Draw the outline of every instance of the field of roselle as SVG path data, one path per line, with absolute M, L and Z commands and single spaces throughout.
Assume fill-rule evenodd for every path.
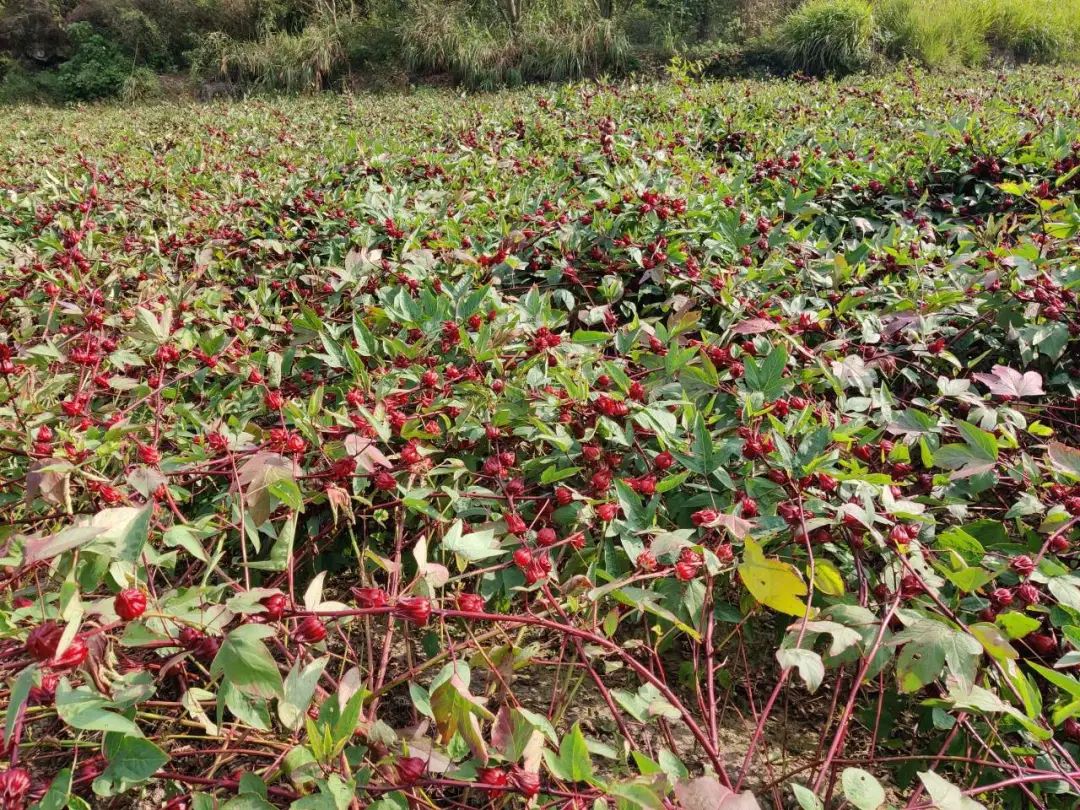
M 0 122 L 0 809 L 163 808 L 170 810 L 552 808 L 556 810 L 822 808 L 1076 808 L 1080 795 L 1080 75 L 1074 69 L 932 75 L 910 72 L 838 82 L 693 80 L 539 88 L 472 97 L 440 91 L 120 108 L 6 109 Z

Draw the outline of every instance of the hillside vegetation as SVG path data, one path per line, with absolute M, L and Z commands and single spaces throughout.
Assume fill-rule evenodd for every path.
M 474 89 L 654 72 L 675 57 L 707 74 L 742 75 L 795 72 L 840 75 L 861 70 L 886 70 L 890 62 L 909 61 L 934 69 L 1040 63 L 1075 63 L 1080 57 L 1080 0 L 805 0 L 520 0 L 6 0 L 0 3 L 0 102 L 38 101 L 63 102 L 116 98 L 135 101 L 187 92 L 210 98 L 254 92 L 306 92 L 333 89 L 401 89 L 412 83 L 452 83 Z

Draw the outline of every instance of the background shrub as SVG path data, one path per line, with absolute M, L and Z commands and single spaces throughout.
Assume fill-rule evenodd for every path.
M 1056 15 L 1052 9 L 1052 4 L 1031 3 L 1024 0 L 984 0 L 982 15 L 989 44 L 1000 52 L 1004 52 L 1021 61 L 1050 62 L 1063 58 L 1068 47 L 1069 31 L 1058 28 Z
M 118 94 L 132 69 L 131 62 L 116 44 L 95 31 L 91 26 L 85 23 L 78 23 L 69 27 L 68 32 L 75 45 L 73 57 L 61 65 L 55 73 L 55 94 L 64 101 L 83 101 L 107 98 Z
M 404 7 L 389 0 L 369 4 L 367 16 L 351 18 L 341 28 L 341 39 L 346 58 L 351 67 L 367 72 L 379 70 L 392 70 L 400 63 L 403 45 L 402 28 L 405 18 Z
M 890 57 L 916 60 L 927 66 L 967 65 L 972 66 L 985 63 L 990 55 L 981 16 L 972 18 L 969 0 L 879 0 L 874 7 L 874 16 L 885 53 Z
M 914 59 L 929 67 L 946 67 L 954 65 L 980 66 L 1001 58 L 1017 61 L 1053 62 L 1075 59 L 1080 41 L 1080 0 L 1060 0 L 1054 3 L 1039 4 L 1018 0 L 878 0 L 872 8 L 884 50 L 889 57 Z
M 779 49 L 791 67 L 811 74 L 848 73 L 864 67 L 871 59 L 874 34 L 874 18 L 869 4 L 863 0 L 813 0 L 789 15 L 775 34 L 779 39 Z
M 295 34 L 284 31 L 277 31 L 257 40 L 249 41 L 226 40 L 221 56 L 218 73 L 259 89 L 291 92 L 318 91 L 329 86 L 334 76 L 344 69 L 345 61 L 340 30 L 328 24 L 312 24 Z
M 132 71 L 124 81 L 120 93 L 121 99 L 128 104 L 160 98 L 163 93 L 162 84 L 157 74 L 145 67 L 139 67 Z
M 445 6 L 414 0 L 403 34 L 406 57 L 412 70 L 448 73 L 465 86 L 487 89 L 529 81 L 560 81 L 622 71 L 629 62 L 630 46 L 625 32 L 614 20 L 590 13 L 586 3 L 533 4 L 513 23 L 506 19 L 484 19 L 469 2 L 456 2 Z

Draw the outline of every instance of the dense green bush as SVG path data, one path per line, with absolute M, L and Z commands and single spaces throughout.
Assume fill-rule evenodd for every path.
M 68 32 L 76 47 L 71 59 L 63 63 L 55 72 L 55 83 L 59 98 L 66 101 L 83 101 L 113 97 L 119 93 L 132 69 L 131 62 L 114 42 L 107 39 L 84 22 L 69 26 Z
M 812 0 L 787 17 L 776 33 L 779 50 L 792 68 L 814 74 L 848 74 L 865 66 L 871 58 L 874 38 L 874 20 L 870 5 L 864 0 Z
M 163 32 L 155 17 L 133 4 L 118 4 L 117 0 L 83 0 L 68 17 L 68 22 L 87 22 L 102 35 L 117 45 L 135 61 L 159 69 L 168 69 L 171 65 L 169 37 Z

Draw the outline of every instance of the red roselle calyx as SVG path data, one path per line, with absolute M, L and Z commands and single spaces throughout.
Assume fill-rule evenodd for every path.
M 515 765 L 511 770 L 509 780 L 513 787 L 525 796 L 530 798 L 537 795 L 540 790 L 540 782 L 539 775 L 534 772 L 526 771 Z
M 362 587 L 350 589 L 352 594 L 356 600 L 359 607 L 366 609 L 382 608 L 387 606 L 389 602 L 388 594 L 382 589 L 375 587 Z
M 29 773 L 24 768 L 12 767 L 0 773 L 0 805 L 6 810 L 20 810 L 31 788 L 31 779 Z
M 295 639 L 301 643 L 310 644 L 321 642 L 325 639 L 327 633 L 325 625 L 315 616 L 308 616 L 303 619 L 298 626 L 293 634 Z
M 287 598 L 284 594 L 272 594 L 263 598 L 260 603 L 265 609 L 264 616 L 271 621 L 279 621 L 284 615 L 289 606 L 289 602 Z
M 1011 559 L 1010 566 L 1015 573 L 1023 579 L 1029 576 L 1035 571 L 1035 564 L 1031 557 L 1024 555 L 1020 555 Z
M 691 516 L 691 521 L 698 527 L 713 525 L 719 519 L 720 514 L 717 510 L 706 508 L 694 512 Z
M 60 677 L 54 673 L 49 672 L 41 674 L 41 684 L 30 687 L 28 698 L 29 705 L 50 705 L 54 702 L 56 688 Z
M 411 785 L 421 778 L 426 768 L 426 761 L 417 757 L 404 757 L 398 759 L 395 766 L 398 783 L 404 785 Z
M 602 521 L 607 522 L 613 521 L 618 512 L 618 508 L 617 504 L 611 503 L 601 503 L 596 506 L 595 509 L 597 515 Z
M 147 606 L 147 597 L 140 589 L 130 588 L 120 592 L 114 599 L 114 608 L 118 616 L 124 621 L 130 621 L 138 618 L 144 613 Z
M 89 650 L 85 642 L 81 638 L 75 637 L 63 652 L 56 655 L 49 662 L 49 666 L 57 670 L 73 669 L 79 666 L 85 661 L 89 654 Z
M 494 794 L 500 791 L 491 789 L 505 788 L 509 781 L 508 776 L 505 770 L 498 768 L 480 768 L 477 772 L 477 782 L 487 788 L 489 793 Z
M 63 632 L 62 628 L 54 622 L 46 622 L 30 631 L 25 646 L 29 655 L 37 661 L 46 661 L 52 658 L 56 650 Z
M 397 600 L 393 612 L 395 616 L 420 626 L 426 625 L 431 614 L 432 607 L 430 602 L 424 597 L 407 597 Z
M 475 613 L 484 611 L 485 607 L 485 600 L 481 595 L 472 593 L 462 593 L 457 596 L 457 608 L 462 611 Z

